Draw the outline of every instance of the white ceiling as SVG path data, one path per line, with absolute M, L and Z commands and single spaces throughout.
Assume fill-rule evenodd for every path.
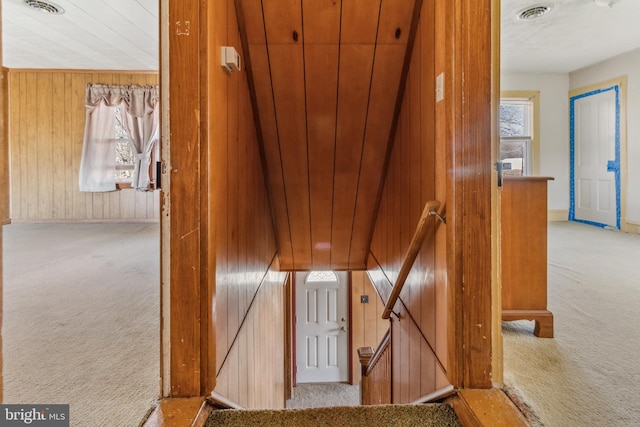
M 61 15 L 47 14 L 24 5 L 24 0 L 2 0 L 3 66 L 11 68 L 78 69 L 113 70 L 158 70 L 158 0 L 52 0 L 55 4 L 64 8 L 65 13 Z
M 67 12 L 61 15 L 48 15 L 25 6 L 23 0 L 2 0 L 3 66 L 10 68 L 82 69 L 111 70 L 158 70 L 158 0 L 53 0 Z M 502 22 L 501 63 L 504 71 L 544 73 L 566 73 L 640 47 L 640 0 L 616 0 L 611 8 L 596 5 L 593 0 L 502 0 Z M 552 5 L 551 13 L 532 22 L 516 20 L 517 13 L 526 7 L 539 4 Z
M 517 72 L 554 73 L 567 73 L 635 49 L 640 48 L 640 0 L 615 0 L 611 7 L 600 7 L 592 0 L 502 0 L 501 13 L 501 66 L 503 70 Z M 518 20 L 516 17 L 521 10 L 533 5 L 550 5 L 552 10 L 541 18 L 528 21 Z

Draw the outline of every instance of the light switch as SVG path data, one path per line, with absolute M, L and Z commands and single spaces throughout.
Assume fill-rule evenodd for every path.
M 438 102 L 444 100 L 444 75 L 445 74 L 441 73 L 436 77 L 436 102 Z
M 367 295 L 361 295 L 361 303 L 364 304 L 369 303 L 369 296 Z

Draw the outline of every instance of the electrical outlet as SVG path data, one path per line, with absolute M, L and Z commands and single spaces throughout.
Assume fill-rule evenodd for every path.
M 370 303 L 369 302 L 369 296 L 367 295 L 361 295 L 361 298 L 360 299 L 362 304 Z

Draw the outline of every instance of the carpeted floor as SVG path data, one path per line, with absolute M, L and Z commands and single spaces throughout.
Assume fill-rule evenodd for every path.
M 360 404 L 360 388 L 359 384 L 353 385 L 342 383 L 310 383 L 308 384 L 298 384 L 293 390 L 293 398 L 286 401 L 286 408 L 309 408 L 320 407 L 343 406 L 356 406 Z
M 3 227 L 3 257 L 4 279 L 3 311 L 4 403 L 43 404 L 51 403 L 70 404 L 71 427 L 117 426 L 122 427 L 136 427 L 157 398 L 159 390 L 159 230 L 158 224 L 13 224 Z
M 154 403 L 158 390 L 159 307 L 158 224 L 131 224 L 37 225 L 13 224 L 4 227 L 4 297 L 3 330 L 5 403 L 70 403 L 72 426 L 135 426 Z M 532 336 L 533 323 L 525 322 L 504 323 L 505 345 L 505 378 L 508 388 L 532 408 L 546 427 L 640 426 L 640 402 L 635 398 L 640 382 L 640 333 L 636 326 L 640 305 L 640 237 L 573 223 L 549 223 L 549 307 L 555 317 L 555 339 L 539 339 Z M 326 403 L 330 397 L 320 397 Z
M 549 223 L 548 266 L 548 306 L 554 315 L 555 339 L 540 339 L 532 335 L 533 321 L 503 322 L 505 382 L 509 390 L 522 399 L 539 417 L 540 423 L 548 427 L 629 426 L 640 426 L 640 401 L 636 398 L 640 386 L 640 331 L 637 326 L 640 310 L 640 236 L 602 229 L 577 223 Z
M 461 426 L 452 408 L 442 404 L 422 404 L 415 405 L 344 406 L 323 408 L 291 409 L 278 411 L 262 410 L 226 410 L 214 411 L 208 420 L 207 427 L 221 426 L 246 427 L 271 426 L 294 427 L 369 427 L 378 426 L 401 427 L 457 427 Z

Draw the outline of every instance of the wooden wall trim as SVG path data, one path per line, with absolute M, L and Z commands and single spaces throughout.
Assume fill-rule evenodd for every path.
M 210 396 L 205 400 L 212 405 L 217 409 L 236 409 L 238 410 L 247 409 L 247 408 L 234 402 L 226 397 L 215 391 L 213 391 Z
M 491 29 L 491 0 L 480 0 L 473 2 L 457 0 L 453 2 L 446 1 L 445 11 L 449 19 L 454 43 L 445 73 L 445 107 L 449 115 L 447 134 L 450 142 L 448 160 L 450 166 L 448 220 L 450 256 L 449 282 L 454 292 L 452 310 L 456 317 L 454 324 L 457 330 L 453 335 L 457 371 L 460 376 L 453 385 L 465 388 L 490 388 L 492 384 L 491 367 L 492 341 L 492 274 L 491 251 L 485 249 L 491 247 L 491 93 L 492 86 Z
M 285 332 L 285 356 L 284 361 L 285 385 L 285 400 L 293 398 L 294 374 L 295 359 L 293 358 L 295 346 L 295 336 L 293 335 L 294 317 L 294 307 L 293 302 L 295 301 L 293 293 L 294 285 L 294 280 L 295 274 L 289 274 L 285 286 L 285 320 L 284 324 Z
M 6 224 L 10 223 L 10 188 L 9 165 L 8 127 L 8 77 L 6 72 L 3 68 L 0 78 L 1 79 L 0 86 L 0 189 L 0 219 L 2 224 Z
M 200 74 L 199 78 L 200 112 L 198 117 L 200 126 L 200 173 L 198 178 L 200 187 L 199 193 L 200 209 L 199 215 L 200 221 L 200 296 L 200 395 L 208 395 L 215 388 L 216 380 L 216 330 L 214 322 L 215 281 L 217 260 L 215 226 L 218 213 L 212 202 L 212 190 L 216 184 L 211 169 L 215 167 L 212 163 L 212 147 L 213 143 L 210 131 L 211 127 L 210 108 L 211 98 L 215 99 L 215 94 L 210 93 L 215 85 L 210 80 L 211 55 L 216 58 L 215 45 L 210 46 L 209 39 L 212 30 L 216 30 L 215 25 L 216 21 L 212 13 L 214 9 L 207 0 L 200 0 L 199 5 L 200 12 L 199 17 Z
M 168 323 L 164 323 L 163 345 L 165 349 L 163 394 L 173 397 L 188 397 L 201 395 L 201 345 L 201 290 L 201 209 L 200 189 L 201 169 L 200 158 L 201 140 L 200 115 L 201 109 L 200 86 L 201 66 L 200 55 L 205 53 L 200 51 L 200 2 L 196 0 L 162 0 L 161 5 L 161 33 L 165 37 L 161 51 L 167 54 L 161 57 L 161 85 L 169 91 L 163 92 L 162 113 L 163 131 L 163 200 L 161 220 L 163 234 L 161 255 L 163 290 L 162 298 L 166 299 L 167 304 L 162 304 L 164 318 L 168 318 Z
M 446 194 L 446 200 L 443 207 L 447 212 L 448 223 L 444 246 L 446 250 L 446 261 L 442 262 L 441 267 L 446 268 L 447 292 L 447 345 L 448 351 L 447 355 L 448 379 L 456 388 L 462 384 L 462 351 L 463 347 L 461 314 L 456 310 L 462 303 L 460 286 L 455 279 L 460 277 L 459 262 L 461 255 L 459 246 L 454 246 L 457 238 L 457 230 L 455 226 L 460 221 L 456 216 L 453 187 L 449 170 L 454 167 L 452 149 L 455 110 L 454 88 L 459 82 L 454 79 L 454 58 L 452 54 L 456 46 L 454 35 L 454 29 L 457 21 L 456 6 L 459 2 L 455 2 L 448 0 L 436 0 L 434 24 L 435 30 L 435 45 L 441 47 L 435 51 L 435 61 L 434 76 L 443 76 L 443 96 L 441 100 L 436 100 L 435 109 L 435 123 L 436 155 L 438 160 L 447 167 L 439 167 L 437 172 L 441 175 L 446 173 L 446 179 L 436 182 L 437 192 Z
M 491 205 L 492 248 L 491 252 L 492 260 L 492 381 L 496 384 L 503 384 L 503 347 L 501 315 L 502 308 L 501 295 L 501 277 L 499 264 L 501 255 L 500 239 L 501 227 L 501 217 L 500 196 L 498 190 L 498 172 L 492 167 L 491 178 L 491 186 L 492 190 Z M 500 0 L 492 0 L 491 26 L 492 36 L 491 48 L 492 56 L 492 95 L 491 99 L 492 103 L 491 113 L 493 126 L 491 132 L 491 165 L 499 160 L 499 126 L 495 125 L 499 122 L 499 108 L 501 95 L 500 82 L 500 35 L 501 19 Z
M 453 408 L 461 421 L 463 426 L 486 427 L 493 426 L 505 426 L 522 427 L 529 426 L 530 424 L 516 406 L 502 390 L 491 388 L 493 389 L 471 389 L 459 390 L 457 395 L 446 399 L 445 403 L 450 404 Z
M 491 247 L 491 110 L 492 68 L 491 45 L 491 0 L 479 0 L 472 2 L 463 2 L 462 15 L 464 24 L 461 29 L 462 35 L 461 43 L 464 49 L 464 84 L 461 95 L 465 102 L 461 119 L 462 138 L 456 151 L 464 153 L 462 167 L 456 170 L 457 178 L 462 178 L 463 228 L 463 274 L 464 292 L 463 296 L 465 340 L 465 361 L 464 382 L 465 388 L 492 388 L 492 382 L 492 279 L 491 252 L 486 249 Z

